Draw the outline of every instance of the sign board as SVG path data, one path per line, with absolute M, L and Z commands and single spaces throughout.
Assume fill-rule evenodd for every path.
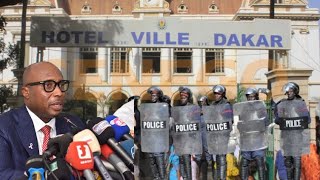
M 287 50 L 291 48 L 291 25 L 290 20 L 258 19 L 251 21 L 218 21 L 207 19 L 191 19 L 171 17 L 167 17 L 157 18 L 155 17 L 119 20 L 111 19 L 87 20 L 89 19 L 72 19 L 68 17 L 35 17 L 31 17 L 31 35 L 30 42 L 31 46 L 46 47 L 155 47 L 200 48 L 218 48 L 241 49 L 270 49 Z

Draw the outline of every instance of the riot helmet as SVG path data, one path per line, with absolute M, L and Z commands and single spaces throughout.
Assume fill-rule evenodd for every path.
M 171 103 L 171 98 L 169 96 L 165 95 L 162 97 L 163 102 L 164 102 L 170 105 Z
M 289 82 L 283 86 L 283 90 L 286 96 L 287 94 L 288 98 L 289 99 L 293 99 L 297 96 L 299 95 L 299 85 L 293 82 Z
M 198 100 L 199 107 L 200 106 L 207 105 L 209 105 L 208 97 L 206 96 L 201 96 Z
M 259 100 L 259 93 L 257 89 L 253 88 L 250 88 L 250 87 L 246 89 L 245 94 L 248 101 L 255 100 Z
M 215 96 L 215 100 L 216 102 L 222 100 L 224 98 L 226 98 L 226 88 L 222 85 L 216 85 L 214 86 L 213 87 L 213 92 Z
M 162 100 L 163 92 L 159 87 L 153 86 L 151 87 L 146 91 L 151 95 L 151 101 L 154 102 L 160 102 Z

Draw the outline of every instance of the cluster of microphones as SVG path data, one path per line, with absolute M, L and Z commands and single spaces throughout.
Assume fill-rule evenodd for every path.
M 100 118 L 91 119 L 86 122 L 87 128 L 81 131 L 74 127 L 74 132 L 60 135 L 49 140 L 47 150 L 41 155 L 30 157 L 26 163 L 26 175 L 20 179 L 37 180 L 74 180 L 78 179 L 95 180 L 99 179 L 106 180 L 134 180 L 134 174 L 133 176 L 134 166 L 133 158 L 134 156 L 134 141 L 132 137 L 129 133 L 130 129 L 126 124 L 122 124 L 114 123 L 115 116 L 108 116 L 104 119 Z

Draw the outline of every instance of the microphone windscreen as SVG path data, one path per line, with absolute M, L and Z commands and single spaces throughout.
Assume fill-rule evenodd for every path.
M 99 153 L 100 155 L 100 145 L 95 135 L 88 129 L 86 129 L 79 132 L 75 135 L 73 137 L 73 141 L 77 142 L 80 141 L 86 142 L 89 146 L 92 152 L 95 153 Z
M 135 150 L 134 145 L 134 140 L 132 139 L 128 139 L 130 140 L 127 140 L 119 142 L 120 146 L 125 150 L 128 155 L 134 159 Z
M 72 175 L 71 169 L 67 164 L 65 160 L 60 158 L 55 158 L 52 163 L 49 164 L 50 170 L 50 171 L 47 176 L 47 180 L 56 180 L 55 175 L 59 180 L 68 180 L 72 179 L 73 176 Z M 55 176 L 53 176 L 54 173 Z
M 127 126 L 125 122 L 120 119 L 119 117 L 112 115 L 108 115 L 106 118 L 106 119 L 112 127 L 114 129 L 114 133 L 115 133 L 114 137 L 116 141 L 120 141 L 121 137 L 125 134 L 128 134 L 130 131 L 129 127 Z
M 67 133 L 68 134 L 65 134 L 59 135 L 53 138 L 49 139 L 48 144 L 47 152 L 46 150 L 44 153 L 44 154 L 49 156 L 54 155 L 57 157 L 62 158 L 64 157 L 67 151 L 69 145 L 73 140 L 71 135 Z M 52 152 L 55 151 L 57 152 Z M 54 151 L 51 151 L 52 150 Z
M 108 159 L 110 155 L 114 153 L 113 151 L 108 145 L 104 144 L 105 145 L 101 145 L 101 154 L 107 159 Z
M 115 134 L 114 130 L 108 122 L 101 118 L 94 118 L 96 119 L 91 119 L 86 122 L 87 123 L 87 127 L 94 132 L 97 137 L 100 144 L 106 144 L 109 138 L 113 138 Z
M 44 168 L 45 166 L 43 160 L 42 155 L 34 155 L 36 156 L 32 156 L 27 159 L 25 166 L 26 170 L 30 169 L 31 168 Z
M 139 125 L 136 123 L 135 116 L 134 105 L 134 101 L 130 101 L 124 104 L 119 108 L 116 111 L 113 115 L 114 115 L 118 117 L 123 120 L 130 129 L 130 130 L 134 130 L 134 126 Z
M 86 142 L 73 142 L 69 145 L 68 150 L 65 159 L 71 166 L 77 170 L 80 170 L 93 169 L 94 165 L 93 156 L 91 150 L 89 146 Z
M 25 166 L 27 175 L 29 176 L 27 177 L 31 177 L 34 173 L 40 172 L 37 174 L 42 174 L 43 177 L 45 165 L 43 161 L 42 155 L 34 155 L 36 156 L 32 156 L 27 159 Z

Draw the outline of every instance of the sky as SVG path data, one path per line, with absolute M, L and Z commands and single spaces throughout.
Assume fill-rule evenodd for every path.
M 316 8 L 320 9 L 320 0 L 308 0 L 309 2 L 309 7 Z

